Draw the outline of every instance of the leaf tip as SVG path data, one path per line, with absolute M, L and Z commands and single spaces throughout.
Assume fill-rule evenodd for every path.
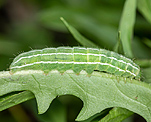
M 59 19 L 65 23 L 65 19 L 63 17 L 59 17 L 61 18 Z
M 59 18 L 63 21 L 65 19 L 62 17 Z

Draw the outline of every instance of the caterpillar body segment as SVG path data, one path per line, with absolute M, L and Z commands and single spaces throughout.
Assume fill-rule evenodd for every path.
M 117 76 L 127 77 L 131 78 L 138 77 L 140 70 L 139 66 L 132 61 L 132 60 L 114 52 L 103 49 L 94 48 L 74 47 L 59 47 L 55 48 L 45 48 L 41 50 L 34 50 L 27 52 L 21 54 L 16 57 L 10 66 L 10 72 L 13 73 L 23 70 L 41 70 L 47 73 L 52 70 L 57 70 L 61 73 L 71 69 L 77 74 L 79 74 L 81 70 L 85 70 L 88 74 L 91 74 L 94 70 L 101 71 L 105 71 L 105 72 L 113 74 Z

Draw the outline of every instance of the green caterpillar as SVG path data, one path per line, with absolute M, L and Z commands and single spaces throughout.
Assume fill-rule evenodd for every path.
M 139 77 L 140 67 L 137 65 L 131 60 L 125 57 L 114 52 L 103 49 L 94 48 L 74 47 L 59 47 L 55 48 L 45 48 L 41 50 L 34 50 L 27 52 L 21 54 L 16 57 L 10 66 L 10 72 L 13 73 L 23 70 L 40 70 L 44 71 L 45 74 L 49 73 L 49 71 L 53 70 L 57 70 L 61 73 L 71 69 L 77 74 L 79 74 L 81 70 L 85 70 L 88 74 L 91 74 L 94 70 L 103 71 L 113 74 L 117 76 L 127 77 L 131 78 L 135 78 Z

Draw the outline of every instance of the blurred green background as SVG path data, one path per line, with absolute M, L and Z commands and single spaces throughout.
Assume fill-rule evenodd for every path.
M 72 36 L 68 31 L 60 19 L 60 17 L 63 17 L 82 34 L 87 38 L 91 40 L 100 47 L 106 49 L 113 50 L 115 45 L 117 42 L 117 36 L 119 24 L 125 0 L 72 0 L 8 0 L 0 0 L 0 65 L 0 71 L 4 70 L 8 70 L 10 64 L 15 56 L 25 51 L 28 51 L 34 49 L 40 49 L 48 47 L 67 46 L 81 46 Z M 21 106 L 17 107 L 17 109 L 11 109 L 4 111 L 0 113 L 0 121 L 14 122 L 18 121 L 13 113 L 23 109 L 23 113 L 28 116 L 24 116 L 25 118 L 29 118 L 30 121 L 37 122 L 67 122 L 73 122 L 76 117 L 82 106 L 82 101 L 74 96 L 61 96 L 54 101 L 47 113 L 43 115 L 37 116 L 37 110 L 35 100 L 28 101 Z M 139 10 L 137 10 L 136 21 L 134 29 L 134 33 L 132 45 L 132 48 L 135 58 L 140 59 L 147 59 L 151 58 L 150 51 L 151 53 L 151 24 L 144 18 Z M 133 117 L 131 117 L 128 121 L 133 121 Z M 144 121 L 142 118 L 138 120 L 140 120 Z

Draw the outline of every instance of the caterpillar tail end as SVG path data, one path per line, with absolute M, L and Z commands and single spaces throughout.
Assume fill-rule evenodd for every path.
M 141 81 L 141 72 L 139 72 L 139 73 L 135 78 L 136 80 Z

